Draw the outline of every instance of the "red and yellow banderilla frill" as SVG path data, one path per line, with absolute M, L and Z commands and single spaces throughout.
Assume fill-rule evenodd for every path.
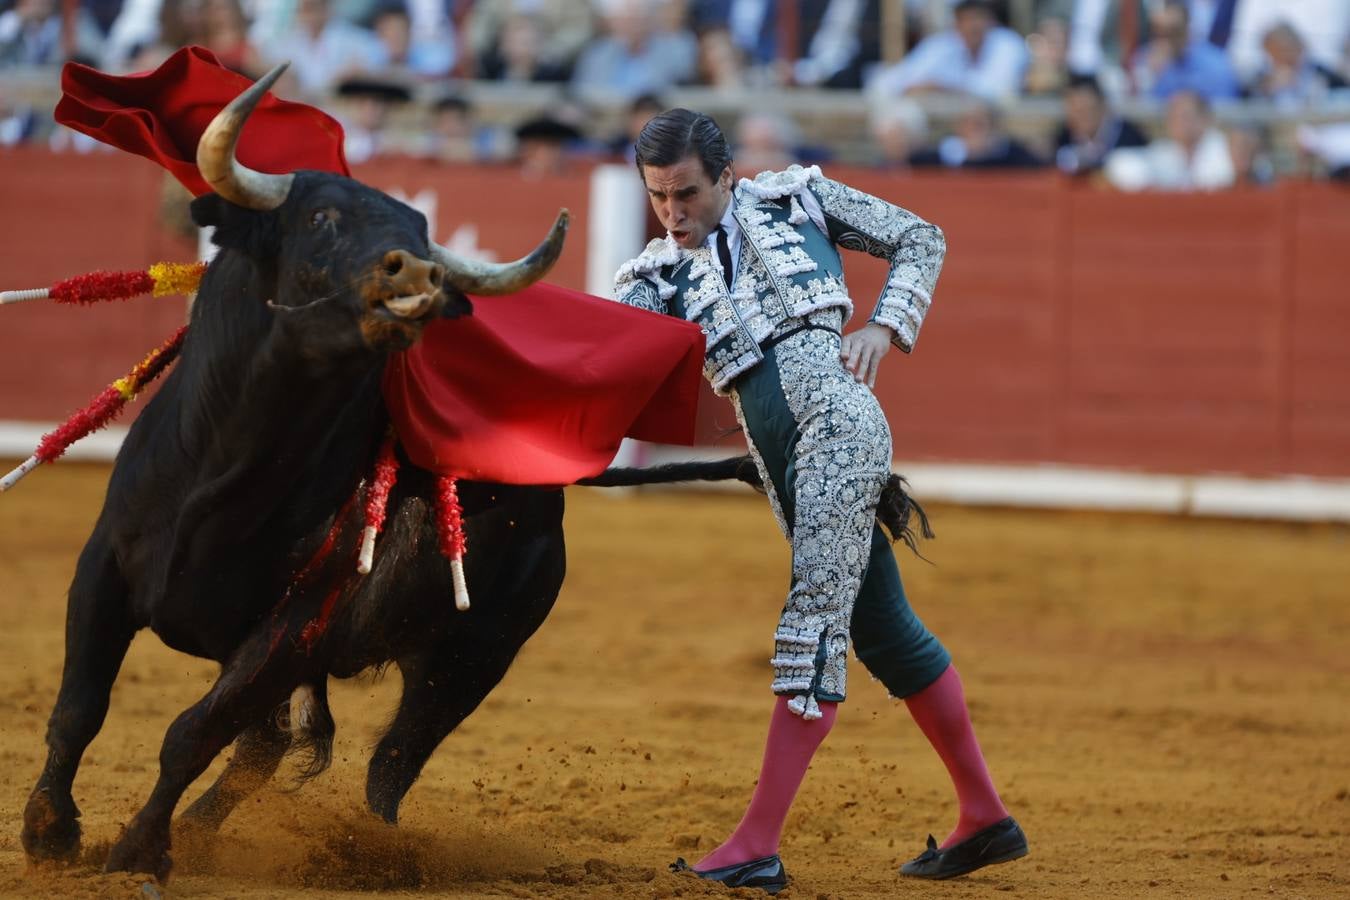
M 116 380 L 101 392 L 86 406 L 57 428 L 43 437 L 33 455 L 18 467 L 0 479 L 0 492 L 7 490 L 40 464 L 57 459 L 76 441 L 105 426 L 146 386 L 155 380 L 177 357 L 188 327 L 184 325 L 167 341 L 149 354 L 126 375 Z
M 0 306 L 40 299 L 51 299 L 59 303 L 86 305 L 98 302 L 128 299 L 146 294 L 157 296 L 194 293 L 206 268 L 206 263 L 180 263 L 158 262 L 145 271 L 106 272 L 98 271 L 62 280 L 47 288 L 0 292 Z

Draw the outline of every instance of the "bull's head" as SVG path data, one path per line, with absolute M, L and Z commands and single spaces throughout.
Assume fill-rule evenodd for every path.
M 276 290 L 269 305 L 315 349 L 340 347 L 358 337 L 362 346 L 377 350 L 404 348 L 417 339 L 425 322 L 436 317 L 455 317 L 472 311 L 466 294 L 499 295 L 515 292 L 541 279 L 560 255 L 569 219 L 562 210 L 547 238 L 529 255 L 512 263 L 490 264 L 464 259 L 429 241 L 425 216 L 379 191 L 336 174 L 308 171 L 279 175 L 250 170 L 234 157 L 241 128 L 260 99 L 286 68 L 284 64 L 272 70 L 219 113 L 200 138 L 197 151 L 198 169 L 216 192 L 193 201 L 192 214 L 197 224 L 215 226 L 214 242 L 248 255 Z

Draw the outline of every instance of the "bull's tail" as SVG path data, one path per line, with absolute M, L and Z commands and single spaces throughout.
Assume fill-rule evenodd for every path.
M 757 469 L 748 455 L 708 462 L 685 462 L 668 464 L 645 468 L 611 468 L 594 477 L 578 480 L 576 484 L 603 487 L 631 486 L 694 481 L 713 481 L 738 480 L 762 490 L 762 485 Z
M 612 468 L 592 478 L 579 480 L 577 484 L 604 487 L 632 486 L 678 482 L 739 480 L 763 492 L 763 484 L 758 471 L 750 457 L 746 455 L 716 461 L 675 463 L 646 468 Z M 877 519 L 893 540 L 902 542 L 918 555 L 917 541 L 936 537 L 924 509 L 909 493 L 907 480 L 892 473 L 883 488 L 876 514 Z
M 302 784 L 322 774 L 331 765 L 336 726 L 328 704 L 326 679 L 316 685 L 302 684 L 292 695 L 289 721 L 292 738 L 290 752 L 300 753 L 302 759 L 299 768 L 298 782 Z
M 891 474 L 882 492 L 876 513 L 876 518 L 889 534 L 892 542 L 901 541 L 912 551 L 922 558 L 917 549 L 917 543 L 920 538 L 931 539 L 935 536 L 923 507 L 909 494 L 907 481 L 899 475 Z

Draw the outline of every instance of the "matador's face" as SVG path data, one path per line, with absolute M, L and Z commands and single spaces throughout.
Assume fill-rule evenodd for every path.
M 732 192 L 733 174 L 730 166 L 726 167 L 716 181 L 710 180 L 697 155 L 691 155 L 670 166 L 644 166 L 642 172 L 652 206 L 661 223 L 680 246 L 687 250 L 701 246 L 721 220 Z

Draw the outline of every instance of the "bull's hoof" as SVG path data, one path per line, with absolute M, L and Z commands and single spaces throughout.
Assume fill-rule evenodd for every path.
M 81 831 L 78 819 L 79 811 L 72 800 L 67 797 L 64 802 L 54 799 L 46 788 L 34 791 L 30 797 L 24 813 L 24 824 L 21 834 L 21 843 L 29 858 L 36 860 L 73 861 L 79 854 Z
M 133 873 L 154 875 L 161 884 L 167 881 L 172 865 L 167 839 L 156 840 L 136 839 L 134 833 L 129 831 L 113 846 L 105 865 L 105 872 L 113 872 L 124 871 Z

